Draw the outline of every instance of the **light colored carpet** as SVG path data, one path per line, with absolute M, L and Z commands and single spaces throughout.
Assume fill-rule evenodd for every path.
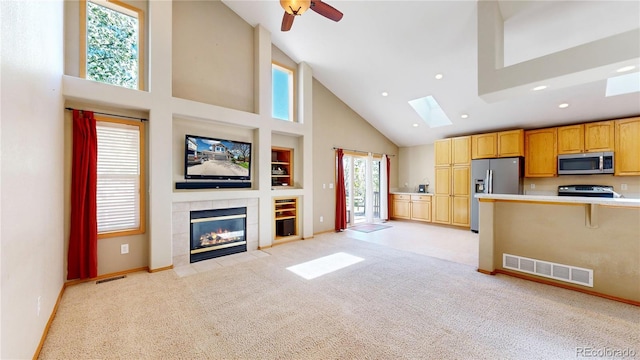
M 361 232 L 368 233 L 388 228 L 392 227 L 390 225 L 376 224 L 361 224 L 363 225 L 358 225 L 350 227 L 349 226 L 349 230 L 352 230 Z
M 417 359 L 545 359 L 576 358 L 576 348 L 633 350 L 640 357 L 640 308 L 592 296 L 504 276 L 488 276 L 477 273 L 473 267 L 399 250 L 330 233 L 318 236 L 314 239 L 283 244 L 267 250 L 270 255 L 182 277 L 173 271 L 131 274 L 125 279 L 98 284 L 87 283 L 67 288 L 40 355 L 41 359 Z M 342 251 L 365 259 L 356 264 L 311 280 L 306 280 L 285 269 L 290 266 Z

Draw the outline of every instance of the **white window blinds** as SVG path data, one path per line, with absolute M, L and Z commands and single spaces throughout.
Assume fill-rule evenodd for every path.
M 109 122 L 98 121 L 96 124 L 98 145 L 97 178 L 97 213 L 98 233 L 116 232 L 120 231 L 135 230 L 140 228 L 140 130 L 138 126 Z

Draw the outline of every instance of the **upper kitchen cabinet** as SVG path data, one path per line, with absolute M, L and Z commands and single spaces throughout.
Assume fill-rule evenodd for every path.
M 558 149 L 558 154 L 567 154 L 589 152 L 593 152 L 614 151 L 615 130 L 614 121 L 602 121 L 596 122 L 559 127 L 557 143 Z
M 519 130 L 503 131 L 497 133 L 497 137 L 498 157 L 521 157 L 525 155 L 524 150 L 524 129 L 517 129 Z
M 452 165 L 470 165 L 471 161 L 471 136 L 465 136 L 461 137 L 452 138 Z
M 629 175 L 640 175 L 640 117 L 615 120 L 615 158 L 614 162 L 615 174 L 620 176 Z
M 579 125 L 574 125 L 559 127 L 557 129 L 557 144 L 558 154 L 563 154 L 580 153 L 584 152 L 584 124 L 577 124 Z
M 553 177 L 557 175 L 557 128 L 548 128 L 542 129 L 525 131 L 524 135 L 525 139 L 525 177 Z
M 588 123 L 584 124 L 584 136 L 585 152 L 593 152 L 614 151 L 615 145 L 615 121 L 602 121 L 598 122 Z
M 493 133 L 474 135 L 472 137 L 472 159 L 494 158 L 507 157 L 513 157 L 524 156 L 524 130 L 518 129 Z
M 451 139 L 442 139 L 435 141 L 434 145 L 435 153 L 435 166 L 449 166 L 451 163 L 451 143 L 452 143 Z
M 498 153 L 497 144 L 497 133 L 489 133 L 487 134 L 472 135 L 472 158 L 475 159 L 492 158 L 496 158 Z

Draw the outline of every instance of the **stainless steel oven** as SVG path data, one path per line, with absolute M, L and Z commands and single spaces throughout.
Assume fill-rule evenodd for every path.
M 595 153 L 563 154 L 558 156 L 558 175 L 564 175 L 589 174 L 610 174 L 614 173 L 614 152 L 597 152 Z

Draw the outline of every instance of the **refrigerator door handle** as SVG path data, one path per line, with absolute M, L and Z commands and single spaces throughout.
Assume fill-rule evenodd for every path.
M 483 193 L 490 193 L 489 188 L 490 180 L 489 173 L 490 175 L 490 170 L 486 170 L 486 173 L 484 181 L 484 186 Z
M 491 194 L 493 193 L 493 170 L 488 170 L 488 178 L 489 176 L 488 185 L 488 193 Z

